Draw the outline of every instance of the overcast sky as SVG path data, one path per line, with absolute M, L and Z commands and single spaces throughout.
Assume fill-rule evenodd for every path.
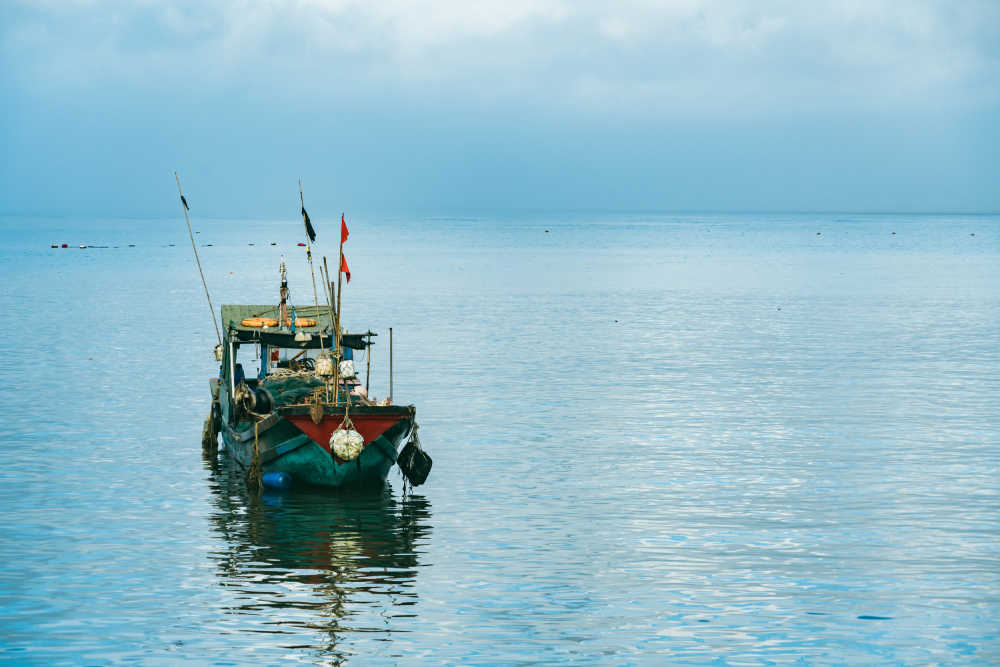
M 0 5 L 0 212 L 10 214 L 140 216 L 176 215 L 173 171 L 178 169 L 197 213 L 208 216 L 294 217 L 298 177 L 303 179 L 311 212 L 466 212 L 529 209 L 557 210 L 1000 211 L 1000 3 L 995 0 L 661 1 L 451 0 L 443 2 L 312 0 L 286 1 L 1 0 Z

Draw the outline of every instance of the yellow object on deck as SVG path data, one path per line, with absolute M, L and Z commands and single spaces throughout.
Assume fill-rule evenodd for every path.
M 242 326 L 254 328 L 269 327 L 274 327 L 278 325 L 278 319 L 254 317 L 244 319 L 240 322 Z M 316 320 L 307 318 L 295 318 L 295 327 L 312 327 L 317 325 Z M 292 326 L 292 321 L 290 318 L 285 321 L 287 326 Z
M 270 327 L 277 326 L 278 322 L 278 319 L 262 318 L 256 317 L 254 318 L 246 318 L 241 321 L 242 326 L 257 328 L 264 327 Z

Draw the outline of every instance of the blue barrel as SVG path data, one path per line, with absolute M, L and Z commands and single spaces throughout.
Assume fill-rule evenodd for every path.
M 292 477 L 289 473 L 281 472 L 270 472 L 264 474 L 261 479 L 262 485 L 270 489 L 285 490 L 292 488 Z

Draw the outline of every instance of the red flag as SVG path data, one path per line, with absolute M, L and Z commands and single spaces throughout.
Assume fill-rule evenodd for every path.
M 341 266 L 340 271 L 346 275 L 347 281 L 349 284 L 351 277 L 351 273 L 349 269 L 346 260 L 346 256 L 345 258 L 342 254 L 341 259 Z
M 341 244 L 347 241 L 349 233 L 345 222 L 343 213 L 342 212 L 341 237 Z

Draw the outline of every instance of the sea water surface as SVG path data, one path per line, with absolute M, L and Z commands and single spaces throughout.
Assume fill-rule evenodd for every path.
M 388 327 L 394 327 L 394 399 L 416 405 L 422 443 L 435 460 L 428 484 L 406 492 L 395 468 L 385 489 L 349 495 L 311 490 L 251 493 L 224 457 L 203 456 L 199 436 L 208 407 L 215 335 L 182 218 L 155 221 L 3 219 L 0 368 L 0 662 L 7 664 L 274 664 L 294 662 L 325 664 L 997 664 L 1000 653 L 1000 217 L 949 215 L 624 215 L 576 213 L 466 217 L 356 216 L 345 248 L 353 278 L 342 294 L 346 328 L 380 332 L 371 361 L 371 394 L 388 392 Z M 293 303 L 313 302 L 300 221 L 220 221 L 195 218 L 197 241 L 214 304 L 277 302 L 279 258 L 286 257 Z M 336 256 L 336 222 L 318 214 L 316 255 Z

